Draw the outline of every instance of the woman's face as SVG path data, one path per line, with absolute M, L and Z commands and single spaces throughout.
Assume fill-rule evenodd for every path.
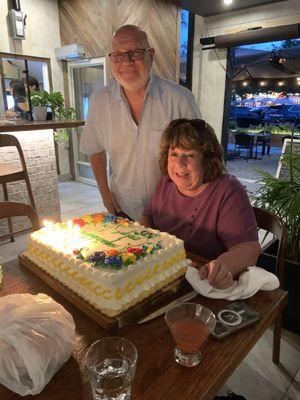
M 168 154 L 168 164 L 167 168 L 170 179 L 175 183 L 179 191 L 183 194 L 189 196 L 193 196 L 197 195 L 200 191 L 200 187 L 203 183 L 204 172 L 203 165 L 203 155 L 198 151 L 192 150 L 188 150 L 181 148 L 174 147 L 176 148 L 170 148 Z

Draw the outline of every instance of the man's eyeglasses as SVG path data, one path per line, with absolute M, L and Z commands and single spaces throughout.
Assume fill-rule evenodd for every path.
M 131 50 L 127 52 L 115 52 L 109 53 L 109 56 L 112 62 L 114 63 L 118 63 L 123 62 L 127 54 L 129 56 L 131 60 L 142 60 L 144 57 L 145 52 L 147 52 L 152 49 L 150 47 L 148 48 Z

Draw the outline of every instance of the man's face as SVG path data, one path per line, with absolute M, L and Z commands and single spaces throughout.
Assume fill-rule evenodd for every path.
M 148 82 L 153 60 L 154 50 L 152 49 L 143 53 L 144 57 L 140 60 L 134 60 L 127 54 L 125 54 L 124 60 L 117 63 L 111 62 L 112 71 L 115 78 L 121 85 L 125 89 L 129 91 L 138 91 L 145 88 Z M 133 33 L 129 35 L 121 34 L 113 38 L 112 47 L 113 52 L 126 52 L 135 50 L 149 48 L 139 35 Z

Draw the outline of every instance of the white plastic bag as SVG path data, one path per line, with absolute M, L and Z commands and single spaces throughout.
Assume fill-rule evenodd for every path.
M 15 392 L 23 396 L 30 394 L 34 395 L 40 393 L 53 376 L 68 359 L 74 350 L 75 342 L 75 325 L 72 316 L 59 304 L 50 297 L 44 294 L 33 295 L 27 294 L 14 294 L 0 298 L 0 383 Z

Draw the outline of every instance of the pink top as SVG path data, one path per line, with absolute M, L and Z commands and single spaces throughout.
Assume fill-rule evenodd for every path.
M 144 215 L 152 218 L 154 228 L 170 233 L 184 240 L 186 250 L 209 260 L 214 259 L 233 246 L 245 242 L 258 240 L 257 227 L 255 217 L 245 189 L 234 176 L 226 174 L 208 183 L 207 187 L 199 194 L 194 197 L 189 197 L 180 193 L 174 183 L 166 176 L 161 177 L 157 184 L 156 189 L 144 211 Z

